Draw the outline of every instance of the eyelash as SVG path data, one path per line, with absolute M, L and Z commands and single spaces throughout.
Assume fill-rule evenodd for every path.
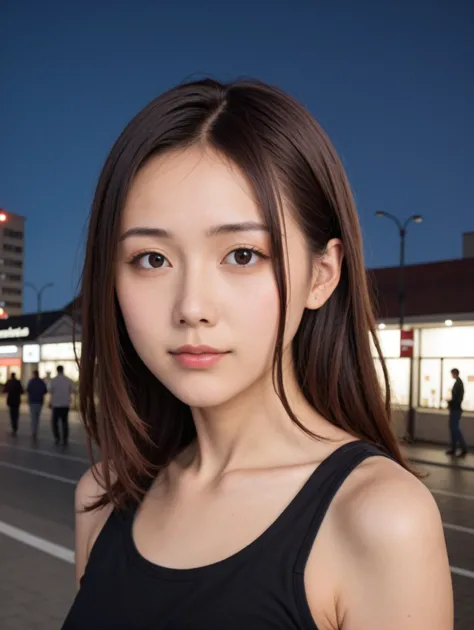
M 249 251 L 256 254 L 260 259 L 264 260 L 268 260 L 270 257 L 254 246 L 238 245 L 240 246 L 235 247 L 226 254 L 223 259 L 227 258 L 232 253 L 243 250 Z M 144 250 L 134 255 L 127 263 L 133 266 L 140 269 L 139 264 L 140 260 L 149 255 L 158 254 L 162 256 L 166 259 L 164 255 L 159 252 L 155 250 Z M 252 265 L 234 265 L 244 268 L 254 266 Z M 152 271 L 147 269 L 141 269 L 147 271 Z

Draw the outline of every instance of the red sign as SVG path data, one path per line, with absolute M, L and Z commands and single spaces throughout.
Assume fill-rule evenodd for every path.
M 400 357 L 412 358 L 414 349 L 414 330 L 402 330 L 400 338 Z

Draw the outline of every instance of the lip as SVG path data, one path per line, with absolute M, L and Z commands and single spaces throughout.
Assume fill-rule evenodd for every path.
M 183 367 L 197 369 L 204 369 L 213 366 L 219 362 L 228 352 L 226 351 L 223 352 L 215 348 L 205 345 L 191 346 L 193 345 L 185 345 L 175 350 L 170 352 L 171 356 Z
M 224 354 L 224 352 L 220 350 L 207 345 L 184 345 L 175 350 L 171 351 L 171 354 L 175 355 L 182 354 L 192 354 L 196 355 L 205 354 Z

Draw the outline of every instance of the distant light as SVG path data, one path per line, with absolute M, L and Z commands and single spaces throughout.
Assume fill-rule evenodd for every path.
M 449 319 L 445 320 L 445 326 L 451 327 L 453 325 L 453 321 Z
M 422 223 L 423 219 L 424 218 L 420 215 L 414 215 L 412 218 L 414 222 L 418 223 Z
M 380 330 L 384 330 L 386 327 L 387 326 L 383 323 L 380 323 L 378 327 Z
M 7 219 L 7 215 L 4 213 L 0 213 L 0 222 L 5 222 Z
M 376 214 L 377 217 L 381 217 L 385 216 L 385 213 L 382 211 L 377 211 Z

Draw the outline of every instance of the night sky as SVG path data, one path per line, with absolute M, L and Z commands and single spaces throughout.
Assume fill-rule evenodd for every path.
M 461 257 L 461 232 L 474 230 L 473 174 L 474 170 L 474 2 L 466 0 L 403 0 L 399 1 L 315 0 L 194 0 L 156 1 L 85 0 L 75 3 L 58 0 L 3 0 L 0 4 L 0 208 L 27 216 L 25 280 L 37 284 L 56 283 L 44 296 L 43 309 L 61 308 L 75 293 L 81 267 L 85 229 L 93 191 L 103 160 L 120 131 L 133 115 L 160 92 L 186 79 L 209 75 L 225 80 L 245 75 L 275 83 L 301 100 L 322 124 L 340 152 L 356 196 L 364 234 L 367 267 L 394 265 L 398 258 L 398 239 L 394 224 L 374 216 L 379 208 L 403 217 L 421 212 L 425 223 L 410 226 L 407 244 L 407 263 Z M 35 310 L 35 294 L 25 289 L 25 312 Z

